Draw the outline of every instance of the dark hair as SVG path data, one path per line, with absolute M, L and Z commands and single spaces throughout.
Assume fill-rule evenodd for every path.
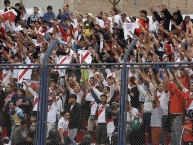
M 189 84 L 189 87 L 192 83 L 193 85 L 193 81 L 192 80 Z
M 8 85 L 12 88 L 13 87 L 12 84 L 8 83 L 10 84 L 6 84 Z
M 79 15 L 83 20 L 83 15 L 79 14 Z
M 70 98 L 75 98 L 73 99 L 77 100 L 77 95 L 76 94 L 72 94 L 71 93 Z
M 16 3 L 15 6 L 16 8 L 16 6 L 21 7 L 21 4 L 20 3 Z
M 47 6 L 47 10 L 51 9 L 52 11 L 52 6 L 48 5 L 50 6 Z
M 109 86 L 105 86 L 104 89 L 106 88 L 109 92 L 110 91 L 110 87 Z
M 162 13 L 165 15 L 164 11 L 159 12 Z
M 103 12 L 101 11 L 97 12 L 100 13 L 102 16 Z
M 117 8 L 113 7 L 112 9 L 115 13 L 116 15 L 118 12 Z
M 19 52 L 15 53 L 12 57 L 13 60 L 15 57 L 19 57 L 17 58 L 22 59 L 22 57 L 20 53 Z
M 39 21 L 34 22 L 37 23 L 40 25 L 42 23 Z
M 130 83 L 135 84 L 135 77 L 131 77 L 130 79 Z
M 25 9 L 21 6 L 19 6 L 19 10 L 23 10 Z
M 126 14 L 124 13 L 120 14 L 126 17 Z
M 44 19 L 42 22 L 43 25 L 43 23 L 47 23 L 46 19 L 45 21 Z
M 187 14 L 184 19 L 189 18 L 190 18 L 189 14 L 188 16 Z
M 150 51 L 148 54 L 148 56 L 154 57 L 153 56 L 153 55 Z
M 67 113 L 71 113 L 68 111 L 64 111 L 59 114 L 62 116 L 63 116 Z
M 173 14 L 174 17 L 174 15 L 178 15 L 177 11 L 176 13 L 175 11 Z
M 26 93 L 24 89 L 19 89 L 19 91 L 21 91 L 24 96 Z
M 111 110 L 117 110 L 119 108 L 116 106 L 111 106 Z
M 21 125 L 28 124 L 26 120 L 22 120 L 20 124 Z
M 103 94 L 99 97 L 105 97 L 107 100 L 107 96 L 104 94 Z
M 103 16 L 105 14 L 108 18 L 108 13 L 103 13 Z
M 147 11 L 145 10 L 140 10 L 140 13 L 142 13 L 146 15 L 147 17 Z
M 159 102 L 160 102 L 159 99 L 156 98 L 156 99 L 151 102 L 154 104 L 155 104 Z
M 9 0 L 4 0 L 4 4 L 6 5 L 11 3 L 10 2 Z
M 65 6 L 69 8 L 69 5 L 68 4 L 64 4 L 67 5 Z
M 11 101 L 10 104 L 12 103 L 15 107 L 16 105 L 17 104 L 13 101 Z
M 38 112 L 34 111 L 32 112 L 31 112 L 30 116 L 33 116 L 37 118 L 37 113 Z

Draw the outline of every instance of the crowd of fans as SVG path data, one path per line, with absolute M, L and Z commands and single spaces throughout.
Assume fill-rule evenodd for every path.
M 52 6 L 47 6 L 47 11 L 42 17 L 38 12 L 38 7 L 35 5 L 33 14 L 28 14 L 22 2 L 12 5 L 9 0 L 4 0 L 5 12 L 10 12 L 8 15 L 8 20 L 5 20 L 4 14 L 0 15 L 0 60 L 5 66 L 1 66 L 0 133 L 0 142 L 6 144 L 10 142 L 15 145 L 28 144 L 33 144 L 36 138 L 37 115 L 38 107 L 40 71 L 40 67 L 36 66 L 19 66 L 19 64 L 42 64 L 46 52 L 50 44 L 56 40 L 59 42 L 52 52 L 48 63 L 55 64 L 68 64 L 72 63 L 81 65 L 59 66 L 51 67 L 48 82 L 49 86 L 47 122 L 47 144 L 53 145 L 58 144 L 87 145 L 92 143 L 101 144 L 117 144 L 121 74 L 121 63 L 129 45 L 134 38 L 138 40 L 137 44 L 132 49 L 129 56 L 128 63 L 164 62 L 164 65 L 151 65 L 143 67 L 128 65 L 130 68 L 128 74 L 128 88 L 126 140 L 127 144 L 136 145 L 141 145 L 150 144 L 155 145 L 164 144 L 179 145 L 182 143 L 185 145 L 193 144 L 192 124 L 193 94 L 193 82 L 192 84 L 193 71 L 190 64 L 176 64 L 173 66 L 166 64 L 169 62 L 192 62 L 193 58 L 193 28 L 192 19 L 188 15 L 183 18 L 179 8 L 172 14 L 170 12 L 164 4 L 159 5 L 160 13 L 153 8 L 155 7 L 150 7 L 148 14 L 146 10 L 141 10 L 138 16 L 131 16 L 127 13 L 119 13 L 115 7 L 110 10 L 110 15 L 106 12 L 99 11 L 95 16 L 89 12 L 85 14 L 86 19 L 83 19 L 84 15 L 79 12 L 69 12 L 69 4 L 64 4 L 62 9 L 56 15 L 52 10 Z M 126 34 L 124 26 L 129 23 L 133 25 L 139 25 L 133 30 Z M 17 12 L 13 22 L 11 11 Z M 106 63 L 101 66 L 92 65 L 92 63 Z M 6 66 L 6 64 L 18 64 L 14 66 Z M 148 20 L 150 15 L 152 16 L 152 21 Z M 111 63 L 117 63 L 117 65 L 107 65 Z M 85 134 L 83 140 L 81 132 Z M 90 66 L 84 66 L 84 64 L 90 64 Z

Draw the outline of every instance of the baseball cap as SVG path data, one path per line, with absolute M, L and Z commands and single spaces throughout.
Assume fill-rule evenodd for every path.
M 91 13 L 85 13 L 87 17 L 88 16 L 93 17 L 93 14 Z

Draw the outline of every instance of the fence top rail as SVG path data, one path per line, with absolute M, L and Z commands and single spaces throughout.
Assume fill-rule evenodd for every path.
M 172 65 L 170 66 L 175 65 L 193 65 L 193 62 L 151 62 L 143 63 L 139 62 L 141 63 L 126 63 L 126 65 L 132 66 L 136 66 L 141 65 L 139 66 L 155 65 Z M 103 65 L 110 66 L 120 66 L 125 64 L 123 63 L 99 63 L 83 64 L 76 63 L 64 64 L 49 64 L 48 62 L 47 66 L 51 67 L 58 66 L 105 66 Z M 2 63 L 1 62 L 0 67 L 9 66 L 33 66 L 42 67 L 42 64 L 14 64 L 6 63 Z
M 0 67 L 9 66 L 37 66 L 41 67 L 43 65 L 41 64 L 16 64 L 4 63 L 0 63 Z
M 193 65 L 193 62 L 148 62 L 146 63 L 126 63 L 126 65 L 134 66 L 141 65 L 139 66 L 143 65 L 141 66 L 145 65 L 143 66 L 152 65 Z M 48 64 L 46 65 L 51 67 L 56 66 L 102 66 L 107 65 L 105 66 L 110 66 L 115 65 L 113 66 L 117 65 L 116 66 L 124 65 L 124 63 L 99 63 L 83 64 L 75 63 L 72 63 L 68 64 Z

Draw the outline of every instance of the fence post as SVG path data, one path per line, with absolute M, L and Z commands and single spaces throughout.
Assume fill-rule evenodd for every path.
M 125 55 L 124 60 L 123 66 L 121 74 L 122 74 L 121 77 L 121 97 L 120 102 L 119 119 L 119 129 L 118 134 L 119 132 L 118 141 L 118 145 L 125 145 L 125 139 L 126 133 L 125 135 L 126 129 L 126 108 L 127 92 L 128 92 L 127 87 L 127 81 L 128 83 L 127 77 L 128 73 L 127 75 L 127 64 L 129 55 L 131 50 L 137 42 L 139 40 L 135 39 L 134 39 L 129 46 Z
M 46 145 L 46 139 L 47 121 L 47 108 L 48 92 L 48 88 L 49 70 L 48 63 L 49 57 L 51 53 L 55 46 L 56 45 L 58 44 L 58 40 L 55 40 L 49 47 L 47 51 L 46 52 L 42 66 L 41 79 L 41 81 L 40 88 L 41 86 L 40 93 L 38 108 L 38 114 L 37 137 L 37 145 Z

